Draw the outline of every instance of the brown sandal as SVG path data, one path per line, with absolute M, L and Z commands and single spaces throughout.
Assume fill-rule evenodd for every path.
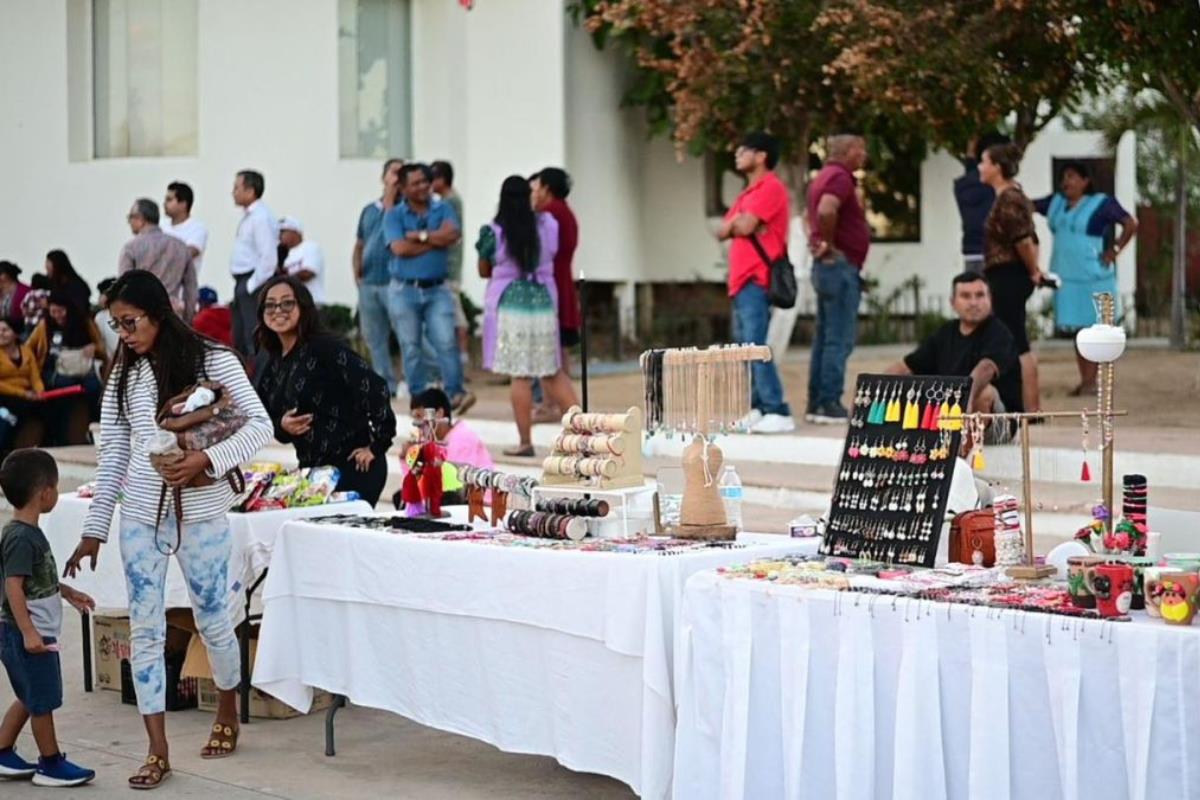
M 520 446 L 504 449 L 502 452 L 505 457 L 532 458 L 536 456 L 536 451 L 533 445 Z
M 150 753 L 146 759 L 144 764 L 135 775 L 130 777 L 128 781 L 130 788 L 137 790 L 150 790 L 158 788 L 172 773 L 171 769 L 166 760 Z
M 218 759 L 228 757 L 235 752 L 240 732 L 240 727 L 225 725 L 218 722 L 213 725 L 211 729 L 212 737 L 201 752 L 201 757 L 205 759 Z

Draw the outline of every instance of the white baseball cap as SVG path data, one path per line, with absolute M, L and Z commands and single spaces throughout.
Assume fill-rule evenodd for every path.
M 302 224 L 297 218 L 290 216 L 284 216 L 279 221 L 279 227 L 280 231 L 288 230 L 303 234 L 304 230 Z

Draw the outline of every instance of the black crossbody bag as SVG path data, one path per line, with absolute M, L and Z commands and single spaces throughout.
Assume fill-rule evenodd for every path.
M 768 256 L 757 235 L 755 233 L 749 238 L 761 259 L 768 268 L 769 276 L 768 297 L 771 305 L 786 310 L 794 307 L 797 297 L 797 285 L 794 269 L 785 249 L 779 258 L 773 261 Z

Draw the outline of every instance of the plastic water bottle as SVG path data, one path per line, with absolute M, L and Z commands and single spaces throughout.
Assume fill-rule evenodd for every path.
M 723 469 L 719 482 L 719 488 L 726 514 L 727 524 L 732 526 L 739 530 L 742 530 L 742 508 L 743 490 L 741 481 L 733 465 L 727 464 Z
M 6 407 L 0 407 L 0 420 L 2 420 L 14 428 L 17 427 L 18 419 L 14 413 Z

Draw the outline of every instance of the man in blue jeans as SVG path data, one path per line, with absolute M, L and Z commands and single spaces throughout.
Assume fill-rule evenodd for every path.
M 433 347 L 444 385 L 455 414 L 461 415 L 475 403 L 475 396 L 464 391 L 462 366 L 457 345 L 455 299 L 447 283 L 449 272 L 449 248 L 461 238 L 460 222 L 451 205 L 431 197 L 431 170 L 427 165 L 406 164 L 399 175 L 405 202 L 396 205 L 383 218 L 384 235 L 391 252 L 388 298 L 390 318 L 400 344 L 403 363 L 411 394 L 415 396 L 425 390 L 428 379 L 422 357 L 422 336 L 426 337 Z
M 864 137 L 853 134 L 841 134 L 828 138 L 826 163 L 810 185 L 807 200 L 808 219 L 811 228 L 809 245 L 813 255 L 812 280 L 817 299 L 816 324 L 810 366 L 809 393 L 806 419 L 817 424 L 847 423 L 848 413 L 841 401 L 844 392 L 846 364 L 855 344 L 858 310 L 861 297 L 861 270 L 869 250 L 870 231 L 856 192 L 857 180 L 854 173 L 865 165 L 867 155 Z
M 730 240 L 728 292 L 733 302 L 734 338 L 740 343 L 766 345 L 771 309 L 767 291 L 771 275 L 768 260 L 778 259 L 787 249 L 790 199 L 786 188 L 774 173 L 780 150 L 778 141 L 767 133 L 756 132 L 746 135 L 735 152 L 735 167 L 747 179 L 747 185 L 727 213 L 717 235 L 720 240 Z M 775 362 L 752 362 L 752 411 L 740 425 L 751 433 L 774 434 L 792 432 L 795 427 Z M 762 255 L 755 246 L 754 239 L 763 250 Z
M 383 219 L 400 200 L 400 172 L 404 164 L 403 159 L 391 158 L 384 163 L 382 176 L 383 188 L 382 197 L 366 205 L 360 214 L 352 260 L 358 292 L 358 308 L 360 332 L 368 348 L 373 368 L 387 383 L 390 393 L 395 394 L 398 385 L 389 350 L 389 334 L 391 327 L 388 305 L 388 293 L 390 281 L 389 266 L 392 254 L 383 233 Z

